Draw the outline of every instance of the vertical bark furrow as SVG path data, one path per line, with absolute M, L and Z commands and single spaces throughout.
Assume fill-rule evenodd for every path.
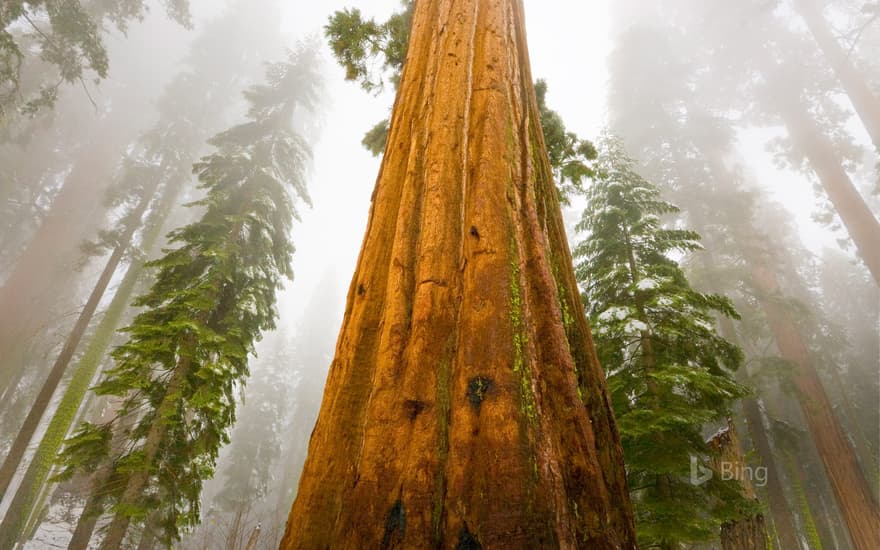
M 322 407 L 282 548 L 367 547 L 452 548 L 462 545 L 521 548 L 634 548 L 632 518 L 624 483 L 621 493 L 611 496 L 597 449 L 620 446 L 614 428 L 601 443 L 595 439 L 588 410 L 578 398 L 575 360 L 570 351 L 555 273 L 573 268 L 551 264 L 565 231 L 548 234 L 548 218 L 561 225 L 558 203 L 544 200 L 552 184 L 541 137 L 536 132 L 537 111 L 524 48 L 522 9 L 517 0 L 426 0 L 416 4 L 411 41 L 368 226 Z M 572 316 L 580 316 L 581 338 L 590 339 L 582 308 L 572 308 Z M 603 395 L 606 390 L 600 377 L 588 386 Z

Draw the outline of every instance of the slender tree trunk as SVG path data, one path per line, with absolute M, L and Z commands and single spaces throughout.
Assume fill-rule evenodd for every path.
M 157 408 L 154 420 L 147 434 L 143 447 L 143 463 L 151 467 L 156 459 L 167 435 L 167 418 L 173 411 L 177 404 L 177 400 L 169 398 L 177 395 L 184 383 L 190 369 L 191 359 L 185 353 L 179 361 L 169 382 L 162 401 Z M 144 489 L 149 480 L 151 474 L 149 469 L 139 469 L 128 476 L 125 488 L 118 502 L 118 506 L 123 509 L 137 505 L 142 497 Z M 129 527 L 131 516 L 123 511 L 118 511 L 113 518 L 107 529 L 106 534 L 100 546 L 101 550 L 118 550 L 121 546 Z
M 733 472 L 734 478 L 739 482 L 743 497 L 757 501 L 753 485 L 746 472 L 746 461 L 733 421 L 729 420 L 727 430 L 716 435 L 709 443 L 715 449 L 717 454 L 713 461 L 713 469 L 720 474 L 727 472 Z M 722 524 L 721 537 L 722 549 L 727 550 L 766 550 L 768 538 L 763 514 L 759 514 Z M 794 545 L 793 550 L 798 547 Z
M 779 468 L 763 422 L 763 417 L 758 402 L 751 398 L 744 398 L 742 402 L 750 437 L 760 457 L 762 465 L 767 468 L 767 478 L 766 493 L 769 507 L 779 544 L 778 548 L 796 550 L 801 548 L 790 506 L 785 496 Z
M 92 481 L 92 488 L 84 509 L 79 518 L 74 532 L 68 546 L 68 550 L 86 550 L 92 537 L 94 530 L 104 508 L 104 502 L 107 497 L 102 491 L 112 475 L 114 469 L 111 463 L 107 463 L 100 467 L 94 475 Z
M 755 267 L 752 271 L 754 282 L 762 292 L 761 305 L 766 315 L 781 355 L 797 367 L 794 383 L 806 422 L 819 454 L 855 547 L 859 550 L 874 550 L 880 547 L 880 510 L 860 468 L 856 456 L 835 415 L 830 402 L 811 360 L 809 351 L 800 334 L 796 325 L 789 315 L 773 298 L 779 293 L 779 286 L 774 273 L 764 267 Z
M 741 401 L 750 439 L 762 464 L 767 470 L 766 496 L 778 544 L 778 548 L 796 550 L 801 548 L 800 540 L 797 534 L 796 523 L 783 489 L 781 473 L 766 430 L 760 406 L 756 398 L 745 397 Z M 723 317 L 719 320 L 722 333 L 725 338 L 741 347 L 741 342 L 732 322 L 729 318 Z
M 135 258 L 129 266 L 81 358 L 75 367 L 69 383 L 55 411 L 19 486 L 0 527 L 0 546 L 11 544 L 21 536 L 27 519 L 37 505 L 37 496 L 42 486 L 48 479 L 56 458 L 72 425 L 116 331 L 120 325 L 144 268 L 145 259 Z M 144 253 L 148 254 L 156 247 L 161 235 L 165 220 L 179 193 L 179 186 L 173 186 L 165 191 L 161 200 L 149 217 L 141 244 Z
M 411 39 L 365 240 L 353 279 L 335 357 L 282 548 L 582 548 L 636 548 L 620 446 L 603 377 L 578 296 L 556 192 L 544 146 L 527 55 L 522 5 L 520 0 L 479 0 L 453 4 L 427 0 L 416 3 Z
M 137 547 L 137 550 L 152 550 L 155 546 L 157 542 L 155 531 L 157 520 L 157 513 L 154 513 L 149 516 Z
M 159 183 L 157 179 L 154 185 L 145 191 L 137 208 L 125 223 L 126 227 L 104 268 L 51 370 L 13 443 L 9 453 L 0 467 L 0 499 L 2 499 L 46 410 L 50 404 L 53 396 L 113 277 L 117 268 L 130 244 L 135 232 L 141 225 L 141 220 Z M 2 527 L 0 527 L 0 541 L 2 537 Z
M 244 550 L 256 550 L 257 544 L 258 543 L 261 530 L 261 524 L 257 523 L 259 524 L 253 529 L 249 538 L 246 545 L 245 544 Z
M 867 205 L 843 167 L 842 162 L 830 141 L 810 117 L 796 95 L 786 95 L 784 100 L 777 103 L 785 124 L 792 139 L 809 161 L 829 199 L 840 217 L 862 259 L 876 281 L 880 286 L 880 223 Z
M 827 60 L 836 73 L 864 126 L 878 151 L 880 151 L 880 100 L 872 91 L 865 80 L 853 65 L 849 55 L 841 46 L 830 30 L 828 24 L 815 0 L 798 0 L 794 3 Z
M 70 291 L 70 277 L 80 257 L 80 245 L 84 239 L 94 234 L 100 224 L 104 191 L 120 156 L 123 152 L 129 126 L 115 119 L 120 118 L 117 114 L 104 124 L 94 141 L 81 156 L 53 201 L 49 214 L 16 263 L 15 267 L 0 290 L 0 309 L 3 313 L 0 323 L 0 389 L 5 388 L 9 381 L 22 366 L 25 344 L 47 328 L 59 307 L 68 307 Z

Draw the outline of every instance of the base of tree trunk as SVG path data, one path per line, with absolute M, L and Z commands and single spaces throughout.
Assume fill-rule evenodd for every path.
M 765 550 L 768 548 L 767 541 L 766 526 L 763 514 L 757 515 L 740 521 L 727 523 L 722 526 L 721 535 L 721 541 L 723 550 Z

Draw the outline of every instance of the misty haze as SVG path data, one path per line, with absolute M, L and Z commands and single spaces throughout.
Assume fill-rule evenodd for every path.
M 116 0 L 0 0 L 0 550 L 524 549 L 669 550 L 878 550 L 880 544 L 880 1 L 876 0 Z

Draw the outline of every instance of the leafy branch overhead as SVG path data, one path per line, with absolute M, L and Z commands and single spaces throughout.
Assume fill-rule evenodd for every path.
M 33 115 L 42 109 L 54 107 L 62 84 L 79 83 L 86 90 L 88 77 L 96 83 L 108 77 L 109 61 L 103 37 L 105 23 L 109 23 L 125 33 L 131 20 L 143 20 L 149 8 L 145 0 L 7 0 L 0 9 L 0 127 L 4 124 L 16 108 L 25 115 Z M 192 25 L 188 0 L 163 0 L 168 16 L 187 27 Z M 46 66 L 54 68 L 47 71 Z
M 393 14 L 384 22 L 378 22 L 373 19 L 366 19 L 357 7 L 334 12 L 325 28 L 325 34 L 336 59 L 345 71 L 345 79 L 359 83 L 365 91 L 376 94 L 381 93 L 389 81 L 397 90 L 406 57 L 412 20 L 413 4 L 412 0 L 403 0 L 401 9 Z M 596 160 L 596 149 L 590 141 L 579 138 L 575 133 L 568 131 L 560 115 L 548 107 L 546 101 L 548 87 L 546 81 L 538 80 L 535 87 L 548 155 L 556 178 L 561 200 L 567 203 L 572 193 L 582 193 L 587 180 L 592 174 L 591 163 Z M 366 133 L 362 141 L 363 146 L 376 157 L 384 152 L 390 121 L 385 118 Z

